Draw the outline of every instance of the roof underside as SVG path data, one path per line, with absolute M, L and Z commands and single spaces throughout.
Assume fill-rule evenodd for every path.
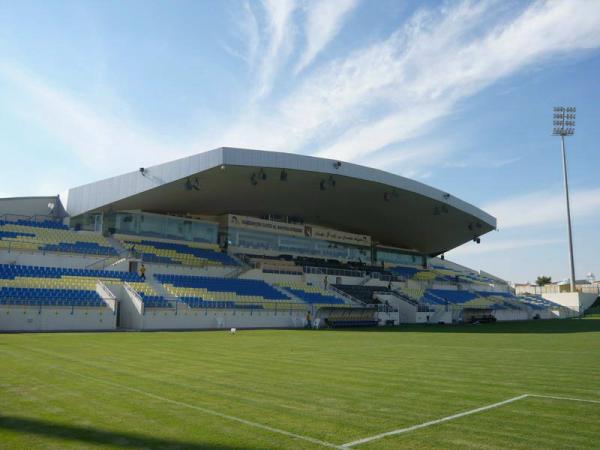
M 374 240 L 382 244 L 410 249 L 426 254 L 437 254 L 456 247 L 494 229 L 496 220 L 482 211 L 456 198 L 418 182 L 377 170 L 345 163 L 338 166 L 333 160 L 280 153 L 223 148 L 147 169 L 144 176 L 139 171 L 72 189 L 69 194 L 68 209 L 71 216 L 89 212 L 103 212 L 138 209 L 159 213 L 218 215 L 232 213 L 259 217 L 269 214 L 302 217 L 305 222 L 372 236 Z M 286 180 L 281 179 L 282 169 L 287 173 Z M 254 173 L 257 184 L 250 182 Z M 189 186 L 189 178 L 197 188 Z M 335 180 L 335 185 L 328 181 L 331 177 Z

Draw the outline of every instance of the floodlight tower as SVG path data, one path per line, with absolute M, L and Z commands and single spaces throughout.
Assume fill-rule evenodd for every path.
M 576 107 L 567 107 L 559 106 L 553 108 L 554 112 L 553 117 L 553 136 L 561 136 L 561 145 L 563 165 L 564 185 L 565 191 L 567 218 L 570 265 L 570 291 L 575 293 L 575 274 L 573 250 L 572 233 L 570 206 L 568 183 L 567 164 L 565 146 L 565 136 L 573 136 L 575 129 Z

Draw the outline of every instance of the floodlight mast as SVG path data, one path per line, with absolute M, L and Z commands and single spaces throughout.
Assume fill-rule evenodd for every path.
M 570 291 L 575 293 L 575 283 L 576 285 L 572 236 L 572 230 L 568 182 L 567 165 L 565 145 L 565 136 L 573 136 L 575 129 L 576 107 L 567 107 L 559 106 L 553 108 L 554 112 L 553 131 L 553 136 L 561 136 L 561 144 L 563 167 L 564 184 L 566 204 L 568 232 L 569 253 L 570 261 Z

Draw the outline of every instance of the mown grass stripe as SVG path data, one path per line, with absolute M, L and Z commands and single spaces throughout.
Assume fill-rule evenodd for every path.
M 136 388 L 162 396 L 331 443 L 349 442 L 386 431 L 420 424 L 526 392 L 584 399 L 600 398 L 599 360 L 595 351 L 600 343 L 600 321 L 572 321 L 511 324 L 407 327 L 404 331 L 242 331 L 233 338 L 226 332 L 176 333 L 40 334 L 0 335 L 0 414 L 0 440 L 7 448 L 25 450 L 36 448 L 98 448 L 93 429 L 121 440 L 131 430 L 141 431 L 132 441 L 141 448 L 172 448 L 246 450 L 321 447 L 316 444 L 257 429 L 154 399 L 53 370 L 60 367 Z M 418 449 L 575 448 L 598 448 L 600 411 L 596 403 L 558 403 L 550 399 L 534 398 L 507 407 L 358 446 L 370 450 L 396 450 L 399 446 Z M 34 427 L 18 430 L 9 418 L 37 420 L 46 431 L 58 424 L 57 432 L 43 433 Z M 579 373 L 586 383 L 572 383 L 572 373 Z M 70 430 L 72 426 L 88 427 L 92 434 Z
M 237 422 L 252 427 L 298 439 L 329 448 L 335 448 L 340 449 L 339 445 L 328 442 L 308 436 L 302 435 L 281 429 L 217 411 L 204 407 L 158 395 L 151 392 L 105 379 L 88 375 L 75 371 L 56 366 L 52 366 L 52 368 L 60 371 L 66 373 L 114 387 L 136 393 L 153 399 L 202 412 L 206 414 Z M 54 353 L 35 349 L 27 348 L 27 350 L 44 354 L 48 354 L 52 355 Z M 54 354 L 54 355 L 72 362 L 80 362 L 72 358 L 67 358 L 62 355 Z

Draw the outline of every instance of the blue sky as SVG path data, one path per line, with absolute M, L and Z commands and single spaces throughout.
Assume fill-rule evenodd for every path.
M 577 131 L 568 144 L 573 206 L 577 277 L 600 272 L 600 183 L 597 170 L 600 164 L 600 2 L 592 0 L 447 2 L 386 0 L 154 1 L 0 1 L 0 142 L 2 166 L 0 197 L 60 193 L 75 185 L 220 146 L 235 146 L 318 155 L 373 166 L 425 182 L 479 206 L 498 218 L 499 231 L 485 235 L 480 245 L 468 244 L 448 254 L 449 259 L 517 281 L 532 280 L 541 273 L 557 279 L 567 278 L 568 266 L 559 140 L 550 135 L 553 105 L 577 105 Z

